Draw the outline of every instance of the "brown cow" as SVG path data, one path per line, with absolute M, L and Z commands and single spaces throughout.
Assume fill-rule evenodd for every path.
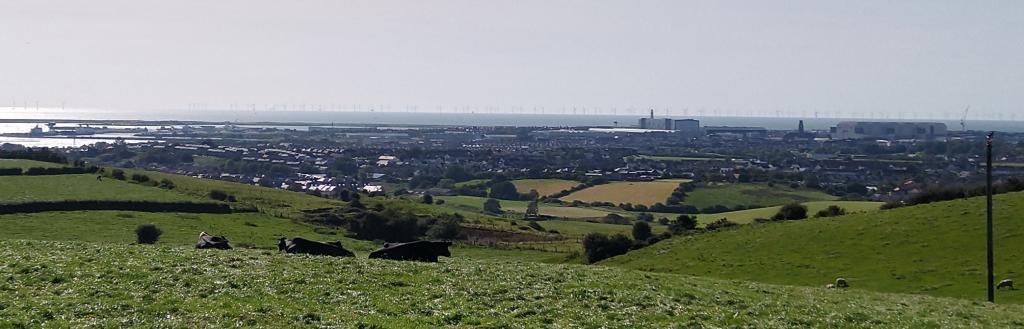
M 415 261 L 434 262 L 438 261 L 439 256 L 452 257 L 448 248 L 452 242 L 442 241 L 425 241 L 421 240 L 407 243 L 386 243 L 383 248 L 370 253 L 369 258 L 373 259 L 410 260 Z

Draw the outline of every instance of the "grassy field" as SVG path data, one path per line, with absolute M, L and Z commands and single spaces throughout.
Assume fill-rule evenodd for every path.
M 21 168 L 23 169 L 35 167 L 46 168 L 59 168 L 66 167 L 66 165 L 62 164 L 30 160 L 10 159 L 0 159 L 0 168 Z
M 581 237 L 589 233 L 594 233 L 615 234 L 620 233 L 631 237 L 632 225 L 624 225 L 601 223 L 597 223 L 574 220 L 548 220 L 537 222 L 544 228 L 550 230 L 555 230 L 564 235 L 577 237 Z M 667 230 L 667 226 L 651 223 L 652 231 L 657 234 Z
M 156 201 L 211 201 L 207 199 L 186 195 L 169 190 L 112 179 L 97 180 L 95 175 L 87 174 L 75 175 L 29 176 L 0 176 L 0 202 L 13 203 L 32 201 L 89 200 L 133 200 Z
M 458 188 L 469 186 L 473 186 L 482 185 L 488 182 L 490 180 L 488 179 L 474 179 L 472 180 L 465 181 L 463 182 L 459 182 L 454 184 L 455 187 Z
M 577 200 L 585 202 L 593 202 L 598 201 L 607 202 L 611 202 L 615 204 L 626 203 L 648 205 L 652 205 L 659 202 L 664 203 L 679 184 L 688 181 L 680 179 L 668 179 L 646 182 L 613 182 L 595 186 L 578 191 L 561 198 L 562 201 L 570 202 Z
M 1024 307 L 1017 305 L 985 305 L 962 300 L 918 296 L 780 286 L 664 274 L 636 272 L 612 268 L 495 261 L 475 261 L 453 257 L 436 264 L 291 255 L 259 250 L 201 251 L 183 248 L 27 241 L 0 241 L 0 278 L 0 327 L 205 327 L 246 326 L 311 328 L 520 327 L 639 328 L 666 327 L 745 327 L 768 328 L 813 327 L 854 328 L 883 327 L 945 328 L 1018 327 L 1024 324 Z
M 0 239 L 15 239 L 61 241 L 79 241 L 113 243 L 134 243 L 135 236 L 134 229 L 138 224 L 153 223 L 165 233 L 161 237 L 160 244 L 176 246 L 189 246 L 195 244 L 199 233 L 204 231 L 216 235 L 224 235 L 236 246 L 247 246 L 261 248 L 276 248 L 277 238 L 283 236 L 289 237 L 299 236 L 322 241 L 342 241 L 347 248 L 359 251 L 368 251 L 375 247 L 369 242 L 345 238 L 341 232 L 327 229 L 315 230 L 313 226 L 258 214 L 209 214 L 153 213 L 114 211 L 77 211 L 73 212 L 54 212 L 27 214 L 0 215 Z
M 697 215 L 698 221 L 705 224 L 712 221 L 724 218 L 737 223 L 744 224 L 753 222 L 756 218 L 764 218 L 768 219 L 777 213 L 781 206 L 769 207 L 713 214 L 701 214 Z M 815 213 L 832 205 L 836 205 L 846 209 L 848 213 L 878 211 L 883 202 L 857 201 L 813 201 L 801 203 L 808 207 L 808 216 L 813 217 Z
M 784 284 L 821 286 L 840 276 L 849 279 L 853 288 L 888 292 L 911 293 L 979 300 L 985 297 L 985 206 L 983 198 L 972 198 L 840 217 L 749 225 L 733 230 L 675 238 L 605 261 L 606 265 L 649 271 L 667 272 Z M 1024 247 L 1024 222 L 1019 221 L 1019 215 L 1024 209 L 1024 192 L 995 196 L 996 256 L 996 280 L 1008 278 L 1019 279 L 1024 270 L 1024 261 L 1017 252 Z M 996 301 L 1024 303 L 1024 291 L 1001 290 Z
M 777 206 L 793 202 L 800 202 L 830 200 L 836 200 L 836 197 L 817 190 L 807 189 L 794 189 L 787 186 L 777 185 L 770 187 L 766 184 L 753 183 L 749 184 L 728 184 L 700 187 L 688 194 L 682 203 L 700 208 L 722 205 L 731 208 L 740 205 L 748 206 L 753 205 L 759 205 L 763 207 Z
M 581 183 L 569 180 L 555 179 L 524 179 L 522 180 L 516 180 L 512 181 L 519 193 L 527 193 L 531 190 L 537 190 L 541 197 L 557 193 L 571 188 Z

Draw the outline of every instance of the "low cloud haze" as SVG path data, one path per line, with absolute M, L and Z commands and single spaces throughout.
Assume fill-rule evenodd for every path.
M 809 116 L 815 113 L 902 113 L 920 116 L 958 113 L 968 104 L 979 117 L 1024 117 L 1024 64 L 1024 2 L 1018 1 L 523 1 L 145 1 L 29 1 L 0 3 L 0 108 L 42 105 L 134 110 L 185 108 L 198 102 L 225 109 L 232 104 L 316 104 L 329 107 L 386 106 L 396 111 L 415 104 L 422 112 L 440 107 L 545 107 L 550 113 L 577 106 L 604 113 L 654 107 L 672 114 L 694 113 L 739 115 L 775 113 Z

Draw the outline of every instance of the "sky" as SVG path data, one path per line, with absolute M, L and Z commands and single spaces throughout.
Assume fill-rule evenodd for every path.
M 464 108 L 494 112 L 525 111 L 609 113 L 624 114 L 655 108 L 659 114 L 728 115 L 896 114 L 923 118 L 956 115 L 969 105 L 974 118 L 1024 119 L 1024 1 L 824 1 L 551 1 L 357 1 L 179 0 L 7 1 L 0 1 L 0 111 L 22 106 L 67 107 L 144 111 L 190 108 L 224 109 L 277 106 L 335 109 L 444 110 Z

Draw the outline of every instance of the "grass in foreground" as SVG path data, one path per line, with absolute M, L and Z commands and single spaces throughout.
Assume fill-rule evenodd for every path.
M 641 270 L 759 281 L 768 283 L 821 286 L 840 276 L 848 279 L 853 287 L 886 292 L 914 293 L 979 300 L 985 298 L 985 198 L 972 198 L 840 217 L 749 225 L 726 231 L 673 238 L 608 260 L 603 264 Z M 995 196 L 995 267 L 997 280 L 1011 278 L 1020 281 L 1024 263 L 1018 252 L 1024 248 L 1024 225 L 1018 217 L 1024 209 L 1024 193 L 1009 193 Z M 997 301 L 1008 303 L 1024 303 L 1024 290 L 1002 290 L 997 295 Z
M 688 180 L 678 179 L 667 179 L 647 182 L 611 182 L 606 184 L 598 185 L 578 191 L 561 198 L 562 201 L 570 202 L 577 200 L 585 202 L 593 202 L 597 201 L 606 202 L 610 202 L 617 205 L 621 203 L 631 203 L 637 205 L 652 205 L 659 202 L 663 204 L 680 183 L 688 182 Z
M 0 293 L 0 327 L 41 326 L 64 327 L 189 327 L 257 326 L 272 327 L 601 327 L 624 328 L 665 327 L 755 327 L 759 328 L 818 327 L 937 327 L 947 328 L 1008 327 L 1024 325 L 1024 307 L 1013 305 L 989 305 L 954 299 L 780 286 L 662 274 L 643 273 L 603 267 L 448 259 L 436 264 L 315 257 L 254 250 L 208 251 L 150 246 L 118 246 L 28 241 L 0 241 Z

